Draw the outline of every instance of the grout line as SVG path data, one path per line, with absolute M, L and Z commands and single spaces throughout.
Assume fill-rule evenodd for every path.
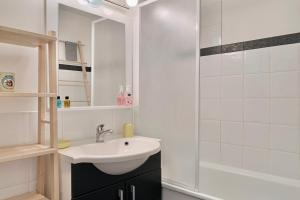
M 243 61 L 242 72 L 242 80 L 243 78 L 242 85 L 243 83 L 242 89 L 243 87 L 242 102 L 243 107 L 242 110 L 243 115 L 242 128 L 242 149 L 241 156 L 242 154 L 241 167 L 244 168 L 245 168 L 245 150 L 246 143 L 245 131 L 245 120 L 246 122 L 245 115 L 245 111 L 246 103 L 245 105 L 246 100 L 245 95 L 246 97 L 246 87 L 245 80 L 246 82 L 245 75 L 245 51 L 243 51 L 242 57 Z
M 269 124 L 268 131 L 268 151 L 268 157 L 267 166 L 267 170 L 271 175 L 272 173 L 272 169 L 271 152 L 273 151 L 272 148 L 272 135 L 271 131 L 272 121 L 271 117 L 272 109 L 271 102 L 272 104 L 272 99 L 275 99 L 275 97 L 272 97 L 272 91 L 271 93 L 272 87 L 272 77 L 271 60 L 271 49 L 272 48 L 268 49 L 268 73 L 269 71 L 268 78 L 268 86 L 269 86 L 268 90 L 269 109 L 268 107 L 269 113 L 269 121 L 268 126 Z

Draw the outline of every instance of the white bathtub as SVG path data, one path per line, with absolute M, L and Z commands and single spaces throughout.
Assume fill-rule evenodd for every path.
M 200 192 L 209 195 L 219 197 L 225 200 L 291 200 L 300 199 L 300 181 L 292 179 L 289 179 L 271 175 L 230 167 L 222 165 L 204 162 L 200 162 Z

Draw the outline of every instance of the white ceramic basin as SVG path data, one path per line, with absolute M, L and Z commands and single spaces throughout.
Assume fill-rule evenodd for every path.
M 160 151 L 160 141 L 157 139 L 141 137 L 134 137 L 132 138 L 128 138 L 116 139 L 108 141 L 104 143 L 96 143 L 78 146 L 69 148 L 59 152 L 63 157 L 69 161 L 74 164 L 83 163 L 93 163 L 95 167 L 104 172 L 108 174 L 114 175 L 118 175 L 126 173 L 131 171 L 137 168 L 143 164 L 150 156 L 155 154 Z

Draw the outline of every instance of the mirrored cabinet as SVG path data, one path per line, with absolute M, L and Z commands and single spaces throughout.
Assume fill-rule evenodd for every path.
M 60 4 L 59 7 L 58 33 L 59 42 L 58 47 L 59 56 L 58 61 L 59 66 L 58 75 L 58 94 L 62 103 L 62 108 L 64 108 L 64 103 L 65 97 L 70 99 L 71 109 L 90 109 L 90 107 L 104 108 L 130 108 L 133 102 L 132 85 L 132 60 L 130 36 L 129 23 L 125 21 L 112 19 Z M 124 100 L 118 101 L 120 95 L 124 97 Z M 130 101 L 125 101 L 127 97 Z

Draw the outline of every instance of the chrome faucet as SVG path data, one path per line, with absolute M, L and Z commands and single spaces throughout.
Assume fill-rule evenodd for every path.
M 104 141 L 104 135 L 109 133 L 113 133 L 113 130 L 112 129 L 104 130 L 104 124 L 101 124 L 97 126 L 96 141 L 96 143 L 103 143 Z

